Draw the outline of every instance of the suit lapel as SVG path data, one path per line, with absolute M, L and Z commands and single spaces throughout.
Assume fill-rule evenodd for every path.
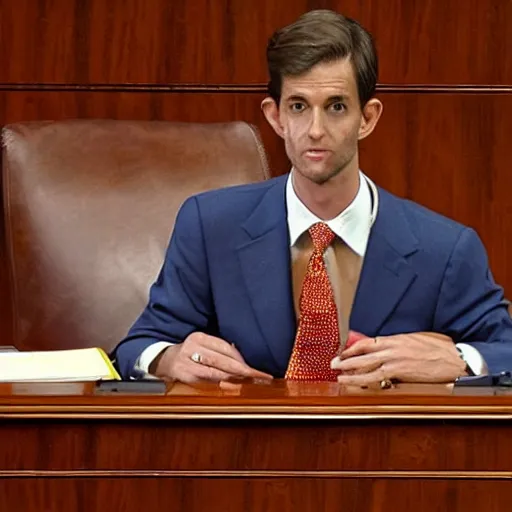
M 350 320 L 351 328 L 369 335 L 375 335 L 393 312 L 403 296 L 416 277 L 416 272 L 406 257 L 417 251 L 418 242 L 411 229 L 398 200 L 379 188 L 379 211 L 370 235 Z
M 293 308 L 291 278 L 289 238 L 286 215 L 285 198 L 286 175 L 276 180 L 274 185 L 268 189 L 261 201 L 241 228 L 250 236 L 248 240 L 237 248 L 240 263 L 245 283 L 257 321 L 263 336 L 270 349 L 280 374 L 285 373 L 293 345 L 296 327 L 296 322 Z

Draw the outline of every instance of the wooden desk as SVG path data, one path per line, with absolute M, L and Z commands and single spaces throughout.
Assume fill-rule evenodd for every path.
M 32 512 L 117 511 L 262 511 L 416 512 L 485 510 L 502 512 L 512 500 L 512 399 L 506 392 L 487 389 L 465 391 L 466 396 L 453 396 L 451 386 L 403 385 L 387 391 L 344 390 L 336 384 L 293 384 L 277 381 L 271 385 L 246 385 L 226 391 L 214 386 L 192 388 L 182 385 L 169 386 L 166 396 L 96 395 L 92 384 L 0 384 L 0 511 Z

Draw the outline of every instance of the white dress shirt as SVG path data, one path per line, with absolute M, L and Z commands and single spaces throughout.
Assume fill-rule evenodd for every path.
M 360 171 L 360 182 L 358 192 L 356 196 L 346 209 L 333 219 L 325 221 L 319 218 L 308 209 L 297 196 L 293 187 L 293 170 L 287 181 L 286 188 L 287 220 L 290 239 L 290 246 L 294 246 L 300 236 L 312 226 L 319 222 L 325 222 L 333 232 L 347 244 L 355 253 L 364 258 L 371 228 L 375 219 L 378 209 L 378 193 L 374 184 Z M 372 195 L 374 199 L 372 206 Z
M 347 208 L 333 219 L 325 221 L 319 218 L 308 209 L 297 196 L 293 187 L 293 169 L 287 180 L 286 190 L 287 221 L 291 248 L 293 247 L 301 235 L 313 225 L 318 222 L 325 222 L 335 234 L 343 240 L 355 253 L 364 258 L 371 229 L 377 215 L 379 202 L 377 188 L 372 181 L 361 172 L 359 174 L 359 187 L 357 195 Z M 467 344 L 460 343 L 455 344 L 464 359 L 475 375 L 488 374 L 487 366 L 477 349 Z M 172 343 L 161 341 L 146 348 L 136 362 L 135 369 L 145 374 L 143 378 L 153 378 L 149 373 L 149 368 L 154 359 L 166 348 L 172 345 Z

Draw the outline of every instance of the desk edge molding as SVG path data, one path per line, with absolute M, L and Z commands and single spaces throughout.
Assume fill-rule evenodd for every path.
M 228 479 L 253 478 L 357 478 L 380 479 L 463 479 L 512 480 L 512 471 L 408 471 L 360 471 L 356 470 L 312 471 L 250 470 L 215 470 L 211 471 L 203 470 L 0 470 L 0 478 L 136 478 L 224 478 Z

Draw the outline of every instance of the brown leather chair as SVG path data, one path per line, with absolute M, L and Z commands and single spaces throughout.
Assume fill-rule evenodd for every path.
M 10 125 L 3 130 L 3 175 L 6 242 L 11 278 L 11 300 L 14 325 L 13 344 L 19 348 L 33 350 L 101 346 L 110 351 L 123 336 L 146 304 L 149 288 L 161 265 L 178 208 L 188 196 L 209 189 L 268 179 L 267 160 L 258 133 L 246 123 L 205 124 L 100 120 L 72 120 L 59 122 L 41 122 Z

